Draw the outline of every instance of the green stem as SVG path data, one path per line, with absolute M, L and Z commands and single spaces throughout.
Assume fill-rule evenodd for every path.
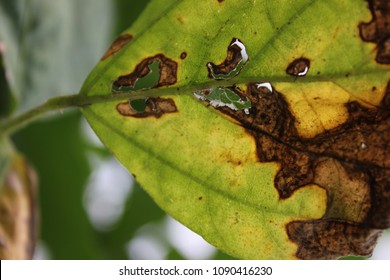
M 76 95 L 69 95 L 71 96 L 56 97 L 49 100 L 43 104 L 21 114 L 1 121 L 0 124 L 0 135 L 9 134 L 22 127 L 33 120 L 42 115 L 48 112 L 76 106 L 72 101 Z

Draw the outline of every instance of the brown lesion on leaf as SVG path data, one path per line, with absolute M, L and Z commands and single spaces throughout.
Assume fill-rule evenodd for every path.
M 150 67 L 153 63 L 158 63 L 158 77 L 157 81 L 153 81 L 147 88 L 155 88 L 175 84 L 177 81 L 177 62 L 169 58 L 162 54 L 157 54 L 157 55 L 143 59 L 135 68 L 133 72 L 129 74 L 121 76 L 113 82 L 112 88 L 114 93 L 123 91 L 123 89 L 133 90 L 134 87 L 139 79 L 143 78 L 150 74 L 152 70 Z M 123 102 L 118 104 L 116 108 L 119 113 L 124 116 L 129 116 L 139 118 L 144 118 L 152 116 L 159 119 L 164 114 L 177 112 L 177 107 L 172 99 L 156 97 L 157 98 L 147 98 L 145 101 L 145 109 L 141 112 L 133 108 L 129 102 Z M 138 89 L 142 90 L 143 88 Z
M 0 182 L 0 260 L 11 259 L 32 259 L 37 240 L 38 232 L 37 185 L 37 178 L 35 172 L 24 159 L 17 156 L 14 160 L 6 174 L 3 182 Z
M 296 59 L 291 62 L 286 69 L 286 73 L 293 76 L 300 77 L 306 76 L 310 68 L 310 60 L 306 58 L 302 57 L 297 59 Z
M 170 113 L 174 113 L 178 111 L 176 105 L 172 99 L 156 97 L 157 98 L 148 98 L 146 101 L 146 106 L 144 112 L 139 112 L 133 109 L 129 102 L 122 102 L 117 105 L 117 110 L 121 115 L 126 116 L 138 118 L 142 118 L 151 117 L 160 118 L 164 114 Z
M 368 0 L 369 7 L 371 11 L 372 15 L 372 20 L 367 23 L 361 23 L 359 26 L 360 31 L 360 35 L 363 40 L 367 42 L 372 42 L 377 44 L 377 53 L 376 60 L 378 63 L 389 64 L 390 62 L 390 1 L 386 0 Z
M 233 38 L 228 47 L 227 51 L 227 55 L 224 61 L 218 65 L 212 62 L 207 62 L 208 76 L 210 78 L 215 79 L 215 76 L 221 75 L 225 75 L 227 76 L 235 70 L 239 65 L 243 59 L 241 52 L 241 49 L 239 45 L 234 43 L 237 41 L 242 42 L 237 39 L 238 38 Z
M 180 55 L 180 59 L 184 60 L 187 56 L 187 53 L 186 52 L 182 52 Z
M 133 39 L 133 36 L 130 34 L 121 34 L 112 44 L 110 47 L 106 52 L 101 59 L 101 61 L 103 61 L 114 54 L 118 52 L 128 43 Z
M 354 255 L 359 255 L 364 256 L 371 255 L 377 240 L 381 233 L 381 231 L 376 229 L 372 229 L 363 225 L 359 225 L 341 221 L 321 220 L 312 220 L 314 221 L 299 222 L 301 221 L 292 222 L 287 225 L 287 231 L 290 239 L 299 244 L 297 256 L 302 259 L 336 259 L 341 256 Z
M 385 96 L 378 107 L 367 108 L 355 101 L 345 104 L 350 116 L 345 123 L 312 138 L 302 138 L 294 127 L 295 119 L 283 95 L 275 90 L 271 91 L 264 87 L 258 88 L 256 84 L 249 84 L 245 92 L 234 91 L 251 100 L 250 115 L 246 114 L 242 111 L 233 111 L 221 106 L 218 110 L 232 117 L 250 133 L 256 141 L 258 157 L 261 162 L 280 162 L 280 168 L 274 179 L 274 185 L 278 192 L 280 199 L 287 199 L 298 189 L 309 184 L 315 184 L 325 189 L 327 193 L 327 209 L 323 219 L 314 221 L 296 221 L 287 225 L 287 231 L 291 239 L 298 244 L 297 256 L 304 259 L 319 258 L 334 258 L 351 254 L 370 255 L 381 230 L 390 227 L 390 109 L 390 86 L 388 86 Z M 340 237 L 342 242 L 349 242 L 351 247 L 336 242 Z
M 144 77 L 148 75 L 151 71 L 149 67 L 153 62 L 159 62 L 159 79 L 157 83 L 151 87 L 155 88 L 175 84 L 177 81 L 177 62 L 167 57 L 163 54 L 157 54 L 157 55 L 143 59 L 135 68 L 130 74 L 125 75 L 121 76 L 113 82 L 113 87 L 118 88 L 126 87 L 130 87 L 134 86 L 137 80 Z
M 183 17 L 181 16 L 179 16 L 176 18 L 178 22 L 182 25 L 186 24 L 185 23 L 185 21 Z

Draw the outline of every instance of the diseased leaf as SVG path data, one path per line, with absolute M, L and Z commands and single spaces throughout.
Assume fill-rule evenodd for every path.
M 37 239 L 38 224 L 37 199 L 37 182 L 35 172 L 27 163 L 25 159 L 18 155 L 14 154 L 4 171 L 0 184 L 0 260 L 11 259 L 31 259 L 33 254 Z M 3 150 L 7 145 L 4 145 L 1 149 Z
M 310 0 L 288 1 L 204 1 L 195 5 L 192 0 L 152 1 L 138 21 L 120 37 L 132 38 L 124 44 L 118 39 L 88 77 L 80 93 L 89 96 L 118 94 L 118 90 L 131 93 L 139 81 L 150 74 L 151 65 L 158 63 L 158 78 L 141 86 L 146 102 L 144 111 L 140 112 L 127 100 L 94 104 L 83 109 L 83 113 L 102 141 L 129 170 L 163 209 L 184 224 L 227 253 L 240 258 L 301 259 L 331 259 L 347 255 L 370 255 L 383 229 L 390 227 L 389 154 L 390 89 L 387 85 L 390 75 L 387 46 L 381 38 L 389 33 L 387 1 L 320 1 Z

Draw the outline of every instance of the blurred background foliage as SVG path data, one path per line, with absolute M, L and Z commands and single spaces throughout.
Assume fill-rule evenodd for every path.
M 39 182 L 40 234 L 34 258 L 55 259 L 232 259 L 208 244 L 204 240 L 181 225 L 165 214 L 141 188 L 131 176 L 101 144 L 77 110 L 70 110 L 37 121 L 16 133 L 12 139 L 20 152 L 25 155 L 38 174 Z M 83 81 L 113 40 L 137 18 L 149 1 L 129 0 L 16 0 L 0 0 L 0 117 L 8 115 L 13 111 L 22 111 L 42 103 L 51 96 L 77 93 Z

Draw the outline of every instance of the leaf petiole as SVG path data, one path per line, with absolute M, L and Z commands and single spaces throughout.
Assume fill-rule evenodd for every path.
M 179 95 L 185 93 L 191 94 L 198 87 L 192 86 L 187 86 L 180 88 L 155 88 L 144 90 L 122 92 L 111 94 L 105 94 L 93 96 L 88 96 L 81 94 L 77 94 L 64 96 L 54 97 L 48 100 L 44 103 L 32 109 L 15 116 L 0 120 L 0 136 L 11 134 L 18 129 L 19 129 L 37 118 L 47 113 L 69 108 L 82 108 L 93 104 L 100 103 L 128 100 L 130 101 L 144 98 L 161 96 L 172 95 Z

